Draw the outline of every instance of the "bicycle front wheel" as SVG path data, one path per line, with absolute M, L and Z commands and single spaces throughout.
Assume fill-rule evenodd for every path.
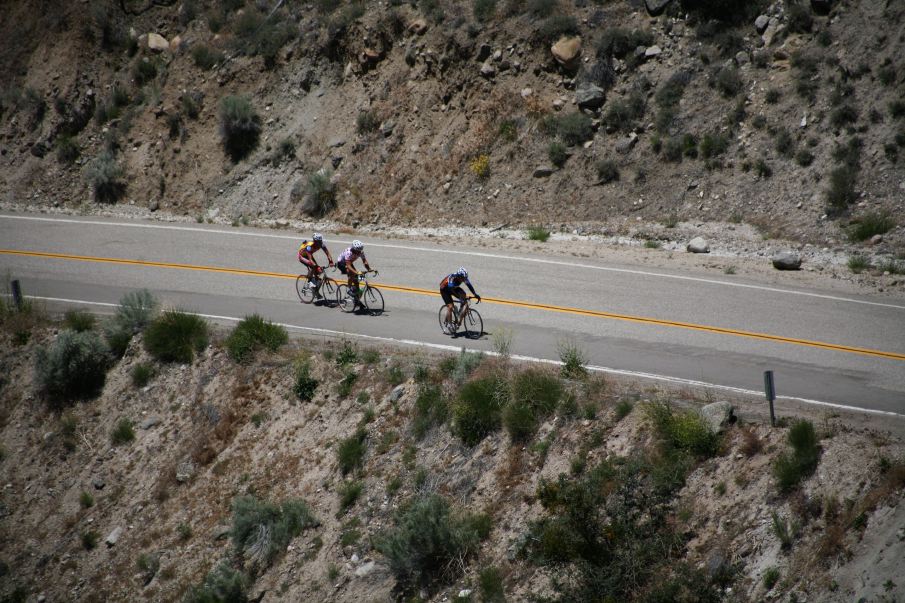
M 370 314 L 375 315 L 381 314 L 384 310 L 384 299 L 381 292 L 376 288 L 368 286 L 365 290 L 363 296 L 363 302 Z
M 336 299 L 338 307 L 344 312 L 349 313 L 353 312 L 355 308 L 355 301 L 350 292 L 347 284 L 341 284 L 337 286 L 336 293 Z
M 307 279 L 304 275 L 299 275 L 296 280 L 296 290 L 299 298 L 302 303 L 310 304 L 314 298 L 314 290 L 309 287 L 309 283 Z
M 330 278 L 324 278 L 321 288 L 321 293 L 325 300 L 331 302 L 336 299 L 337 289 L 338 284 L 334 279 Z
M 476 310 L 469 308 L 462 322 L 465 332 L 465 337 L 471 339 L 479 339 L 483 334 L 483 322 L 481 316 Z

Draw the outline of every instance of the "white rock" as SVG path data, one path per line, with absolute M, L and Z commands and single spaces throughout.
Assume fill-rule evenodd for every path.
M 147 33 L 147 45 L 148 49 L 157 52 L 162 52 L 170 49 L 170 43 L 162 36 L 156 33 Z
M 123 527 L 116 527 L 107 537 L 105 541 L 108 547 L 112 547 L 116 544 L 123 531 Z
M 686 248 L 688 252 L 695 253 L 709 253 L 710 249 L 708 241 L 702 237 L 695 237 L 688 243 Z

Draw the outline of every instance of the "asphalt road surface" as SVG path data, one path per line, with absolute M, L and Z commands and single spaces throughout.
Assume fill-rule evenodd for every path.
M 81 305 L 108 310 L 126 291 L 149 288 L 164 304 L 227 320 L 255 313 L 305 332 L 353 335 L 489 351 L 493 349 L 492 334 L 507 328 L 513 334 L 512 354 L 556 361 L 560 341 L 574 341 L 584 350 L 589 364 L 603 370 L 680 383 L 704 383 L 717 388 L 763 391 L 763 370 L 774 370 L 777 395 L 905 415 L 905 299 L 889 299 L 765 285 L 737 276 L 718 277 L 605 263 L 597 260 L 484 250 L 480 248 L 362 237 L 370 264 L 381 272 L 373 283 L 381 288 L 387 304 L 383 315 L 345 314 L 334 308 L 298 303 L 294 280 L 300 269 L 295 253 L 302 236 L 293 231 L 60 216 L 0 214 L 0 271 L 20 280 L 26 294 L 46 299 L 49 306 Z M 484 319 L 485 335 L 476 341 L 442 335 L 438 323 L 438 281 L 461 265 L 466 266 L 483 301 L 478 308 Z M 335 257 L 350 243 L 350 236 L 324 234 Z

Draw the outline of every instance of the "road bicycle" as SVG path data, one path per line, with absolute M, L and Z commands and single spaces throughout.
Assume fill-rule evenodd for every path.
M 300 274 L 296 280 L 296 290 L 299 298 L 302 303 L 309 304 L 319 298 L 327 300 L 331 300 L 335 298 L 338 285 L 337 281 L 321 272 L 313 274 L 310 280 L 304 275 Z
M 453 298 L 453 322 L 447 325 L 446 318 L 447 308 L 445 304 L 441 305 L 439 312 L 439 320 L 441 331 L 445 334 L 455 337 L 458 333 L 460 328 L 464 328 L 464 337 L 471 339 L 479 339 L 483 334 L 483 321 L 478 311 L 473 308 L 464 300 L 457 298 Z M 469 296 L 467 300 L 475 299 L 477 298 Z
M 338 284 L 336 294 L 337 304 L 343 312 L 351 313 L 360 305 L 365 311 L 373 315 L 381 314 L 384 309 L 384 299 L 381 292 L 369 283 L 367 275 L 372 273 L 375 277 L 379 274 L 377 270 L 372 270 L 356 274 L 357 292 L 350 291 L 348 284 Z

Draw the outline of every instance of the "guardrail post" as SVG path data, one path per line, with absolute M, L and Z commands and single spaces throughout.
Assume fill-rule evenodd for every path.
M 766 370 L 764 374 L 765 396 L 769 403 L 771 422 L 771 426 L 776 427 L 776 421 L 774 408 L 775 392 L 774 378 L 772 370 Z
M 23 301 L 20 283 L 19 280 L 12 280 L 10 284 L 11 284 L 11 289 L 13 300 L 18 311 L 22 310 Z

